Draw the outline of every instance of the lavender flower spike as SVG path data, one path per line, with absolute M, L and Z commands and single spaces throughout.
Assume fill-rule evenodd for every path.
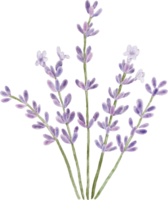
M 29 98 L 28 93 L 26 89 L 23 94 L 23 98 L 20 94 L 19 97 L 19 99 L 24 103 L 22 104 L 16 104 L 16 107 L 20 109 L 25 108 L 27 106 L 28 96 Z
M 35 63 L 36 66 L 41 65 L 43 67 L 45 67 L 46 64 L 44 63 L 48 60 L 46 56 L 46 51 L 43 51 L 41 54 L 41 51 L 38 51 L 37 54 L 37 61 Z

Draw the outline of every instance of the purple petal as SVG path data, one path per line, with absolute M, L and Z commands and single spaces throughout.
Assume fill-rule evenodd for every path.
M 36 113 L 37 111 L 37 105 L 35 101 L 33 101 L 33 107 L 35 111 Z
M 146 121 L 142 122 L 142 123 L 139 127 L 136 132 L 136 135 L 140 137 L 144 137 L 148 135 L 148 128 L 150 128 L 150 122 L 149 121 Z
M 130 93 L 131 92 L 128 92 L 124 94 L 123 97 L 123 98 L 127 97 Z
M 75 120 L 76 115 L 76 111 L 75 110 L 71 110 L 70 108 L 70 114 L 69 112 L 67 123 L 71 125 Z
M 52 103 L 55 108 L 62 109 L 62 106 L 57 96 L 57 99 L 53 99 L 52 102 Z
M 102 145 L 103 147 L 104 141 L 103 135 L 104 134 L 100 133 L 98 134 L 98 138 L 94 138 L 94 144 L 97 150 L 98 149 L 100 152 L 102 149 Z
M 93 126 L 94 120 L 95 119 L 91 119 L 89 122 L 88 128 L 91 128 L 92 124 Z
M 65 126 L 65 123 L 63 118 L 63 114 L 58 110 L 57 109 L 55 116 L 55 122 L 61 126 Z
M 50 92 L 50 96 L 52 99 L 56 99 L 59 103 L 59 101 L 55 94 L 51 93 Z
M 50 123 L 49 125 L 49 129 L 52 134 L 58 139 L 60 135 L 60 126 L 56 125 L 54 127 L 54 125 Z
M 76 22 L 76 29 L 78 33 L 82 36 L 84 35 L 84 31 L 81 23 L 80 22 Z
M 132 115 L 129 115 L 128 118 L 128 126 L 130 130 L 132 128 L 134 124 L 134 120 Z
M 163 78 L 159 81 L 158 86 L 160 88 L 166 88 L 168 84 L 168 79 L 167 78 Z
M 110 131 L 116 131 L 120 129 L 120 127 L 116 126 L 112 128 L 110 128 Z
M 138 152 L 139 151 L 138 140 L 137 139 L 133 139 L 128 146 L 125 151 L 125 153 L 130 154 L 134 154 Z
M 131 134 L 129 135 L 133 136 L 137 128 L 138 127 L 134 127 L 131 131 Z
M 96 112 L 93 117 L 94 121 L 96 121 L 98 119 L 99 115 L 99 114 L 100 113 Z
M 158 88 L 155 88 L 152 93 L 152 96 L 155 96 L 157 94 L 158 90 Z
M 94 89 L 98 87 L 98 84 L 94 84 L 93 86 L 89 87 L 89 89 Z
M 75 82 L 78 87 L 80 87 L 80 85 L 79 82 L 80 84 L 79 80 L 76 79 Z
M 163 98 L 167 96 L 168 94 L 168 88 L 164 88 L 166 89 L 162 89 L 159 91 L 157 96 L 161 98 Z
M 24 97 L 26 104 L 27 102 L 29 97 L 28 94 L 27 90 L 25 90 L 24 93 Z
M 33 121 L 37 119 L 37 115 L 27 108 L 26 110 L 26 114 L 24 111 L 24 118 L 30 121 Z
M 60 59 L 56 64 L 55 68 L 57 72 L 57 69 L 63 65 L 62 61 Z
M 31 125 L 31 130 L 36 132 L 40 132 L 44 130 L 46 128 L 44 124 L 42 122 L 38 121 L 34 122 L 32 122 Z
M 82 111 L 80 110 L 76 110 L 76 121 L 83 130 L 85 130 L 87 128 L 86 124 L 86 120 L 84 115 Z
M 146 111 L 144 115 L 142 116 L 143 120 L 150 120 L 154 118 L 156 110 L 157 110 L 157 106 L 154 102 L 153 105 L 152 103 Z
M 14 108 L 19 111 L 23 111 L 28 107 L 26 105 L 19 102 L 15 102 L 17 103 L 14 103 Z
M 116 109 L 114 115 L 116 115 L 121 114 L 121 113 L 124 108 L 124 106 L 119 106 L 121 107 L 118 107 L 117 111 Z
M 66 128 L 62 126 L 61 128 L 61 132 L 62 134 L 60 136 L 60 141 L 67 146 L 71 146 L 71 143 L 70 138 L 66 129 L 64 129 Z
M 145 81 L 144 88 L 145 92 L 149 95 L 152 95 L 152 87 L 151 83 L 150 83 L 147 81 Z
M 114 145 L 114 141 L 110 139 L 107 144 L 105 150 L 105 154 L 110 154 L 118 151 L 118 147 L 115 143 Z
M 39 114 L 41 110 L 41 106 L 39 105 L 37 108 L 37 113 Z
M 121 143 L 121 136 L 118 134 L 116 137 L 117 143 L 119 147 Z
M 107 98 L 107 104 L 108 110 L 110 113 L 111 106 L 111 102 L 110 98 Z
M 90 81 L 90 85 L 88 86 L 90 86 L 94 83 L 96 79 L 94 78 Z
M 91 6 L 90 5 L 89 12 L 91 18 L 94 12 L 94 8 Z
M 86 1 L 85 4 L 86 11 L 89 13 L 90 4 L 89 1 Z
M 5 92 L 3 91 L 0 92 L 1 95 L 6 97 L 7 96 L 9 95 Z
M 82 66 L 83 64 L 83 50 L 81 46 L 79 45 L 81 44 L 75 44 L 75 53 L 77 62 L 81 64 Z
M 97 128 L 102 131 L 104 131 L 104 127 L 103 124 L 100 119 L 97 119 L 96 124 Z
M 103 145 L 102 148 L 102 152 L 105 152 L 105 147 L 107 146 Z
M 72 93 L 73 92 L 69 91 L 65 94 L 64 95 L 63 99 L 64 107 L 66 110 L 72 103 Z
M 55 83 L 56 87 L 56 90 L 59 91 L 60 91 L 60 84 L 58 79 L 56 79 Z
M 95 10 L 93 15 L 93 19 L 96 19 L 100 17 L 103 13 L 103 6 L 101 6 Z
M 95 34 L 99 33 L 99 30 L 94 31 L 91 35 L 92 36 L 97 35 Z
M 128 138 L 126 135 L 124 139 L 124 144 L 126 145 Z
M 56 73 L 56 76 L 59 80 L 61 78 L 64 72 L 64 67 L 59 66 Z
M 111 128 L 115 127 L 118 122 L 118 120 L 117 120 L 113 122 L 110 127 Z
M 122 142 L 120 145 L 120 150 L 122 153 L 124 149 L 123 144 Z
M 74 129 L 74 133 L 77 133 L 79 129 L 79 127 L 77 125 Z
M 111 97 L 114 98 L 113 94 L 112 93 L 111 88 L 109 86 L 108 92 Z
M 109 113 L 109 111 L 107 106 L 104 102 L 102 105 L 103 110 L 108 113 Z
M 116 100 L 118 100 L 122 98 L 123 98 L 124 94 L 125 93 L 121 93 L 117 96 Z
M 106 128 L 106 134 L 108 135 L 110 131 L 110 127 L 108 125 Z
M 85 62 L 87 65 L 91 63 L 94 57 L 94 50 L 93 52 L 91 43 L 88 43 L 88 44 L 86 48 L 85 61 Z
M 156 75 L 152 75 L 151 78 L 151 83 L 152 87 L 155 87 L 153 88 L 157 87 L 157 79 Z
M 110 115 L 114 115 L 115 109 L 115 107 L 113 105 L 110 110 Z
M 24 99 L 21 95 L 19 95 L 19 99 L 24 103 L 26 104 L 26 103 Z
M 133 111 L 134 115 L 138 117 L 139 118 L 140 118 L 143 112 L 144 108 L 144 101 L 142 97 L 138 97 L 135 99 L 135 103 L 133 107 Z
M 47 77 L 46 80 L 46 82 L 48 90 L 56 94 L 58 93 L 58 90 L 56 89 L 55 82 L 57 79 L 54 81 L 49 77 Z
M 42 136 L 43 140 L 42 142 L 42 146 L 45 148 L 49 147 L 56 143 L 53 137 L 47 132 L 42 132 Z
M 84 90 L 86 90 L 85 86 L 83 82 L 79 82 L 80 89 L 81 88 Z
M 95 9 L 97 7 L 98 3 L 99 2 L 95 1 L 92 7 Z
M 11 96 L 11 92 L 8 86 L 5 86 L 5 91 L 7 92 L 8 96 Z
M 72 132 L 72 143 L 75 144 L 76 144 L 79 137 L 79 133 L 77 132 Z
M 49 117 L 49 116 L 48 112 L 45 112 L 45 122 L 48 123 Z
M 68 80 L 64 80 L 61 85 L 60 87 L 60 91 L 61 91 L 67 86 L 68 82 Z
M 6 105 L 12 102 L 12 99 L 8 97 L 1 97 L 0 100 L 0 104 L 5 105 Z
M 87 29 L 87 25 L 88 27 L 87 22 L 84 22 L 83 28 L 83 32 L 86 33 Z

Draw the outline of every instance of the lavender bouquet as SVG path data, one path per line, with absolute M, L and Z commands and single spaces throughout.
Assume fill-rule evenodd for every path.
M 150 119 L 154 114 L 155 107 L 153 104 L 155 98 L 165 95 L 168 91 L 165 87 L 167 81 L 163 80 L 157 80 L 153 77 L 150 84 L 145 84 L 146 93 L 149 97 L 148 103 L 144 105 L 143 98 L 138 96 L 134 105 L 119 104 L 122 99 L 129 98 L 131 95 L 127 88 L 128 86 L 133 84 L 137 81 L 144 82 L 145 74 L 142 69 L 136 70 L 133 63 L 139 55 L 140 51 L 137 46 L 128 45 L 125 52 L 123 54 L 126 59 L 119 63 L 119 67 L 120 73 L 114 77 L 118 86 L 113 85 L 107 88 L 107 96 L 99 109 L 106 115 L 104 119 L 100 117 L 100 111 L 98 113 L 98 108 L 93 113 L 89 112 L 90 105 L 89 102 L 89 94 L 99 89 L 99 85 L 96 80 L 96 72 L 94 77 L 88 78 L 88 71 L 87 66 L 90 65 L 93 58 L 93 53 L 92 48 L 89 44 L 89 40 L 94 36 L 96 36 L 99 32 L 93 24 L 94 20 L 96 21 L 102 12 L 102 9 L 98 7 L 98 1 L 93 2 L 85 1 L 85 8 L 89 19 L 76 25 L 78 32 L 83 38 L 83 45 L 75 46 L 76 56 L 79 61 L 79 65 L 83 66 L 84 80 L 76 78 L 74 81 L 77 93 L 84 94 L 85 101 L 85 105 L 79 105 L 86 108 L 86 112 L 82 113 L 81 111 L 70 109 L 72 97 L 76 95 L 70 93 L 68 87 L 68 80 L 66 76 L 62 82 L 59 77 L 63 77 L 63 71 L 67 69 L 62 66 L 67 64 L 70 56 L 64 53 L 59 46 L 55 49 L 58 56 L 58 61 L 53 65 L 48 64 L 48 57 L 46 51 L 38 51 L 35 65 L 41 67 L 48 77 L 46 82 L 50 92 L 50 97 L 53 104 L 55 115 L 55 124 L 50 125 L 49 114 L 46 110 L 42 115 L 40 103 L 33 100 L 31 104 L 28 91 L 24 90 L 22 95 L 15 96 L 12 90 L 7 86 L 1 89 L 0 93 L 2 96 L 1 103 L 7 103 L 14 100 L 16 108 L 21 109 L 25 109 L 25 116 L 33 121 L 32 128 L 38 130 L 45 130 L 49 132 L 43 134 L 44 141 L 43 143 L 47 146 L 55 142 L 58 147 L 57 151 L 60 151 L 66 165 L 73 189 L 77 198 L 88 199 L 97 199 L 103 190 L 118 166 L 122 158 L 125 154 L 137 151 L 137 141 L 133 139 L 138 135 L 142 135 L 146 134 Z M 101 184 L 100 188 L 96 187 L 103 163 L 103 160 L 106 153 L 115 154 L 118 152 L 120 154 L 114 166 L 111 166 L 111 171 L 107 172 L 107 177 Z M 86 148 L 86 174 L 85 174 L 81 173 L 78 157 L 80 157 L 80 151 L 75 149 L 75 145 L 78 141 L 81 129 L 85 130 L 87 139 Z M 134 115 L 127 120 L 130 127 L 130 132 L 118 132 L 121 125 L 115 116 L 122 115 L 130 108 L 134 110 L 135 114 L 139 117 L 138 121 L 134 120 Z M 94 179 L 90 181 L 90 167 L 92 163 L 90 159 L 90 145 L 96 145 L 98 154 L 100 154 L 97 167 L 95 171 Z M 64 149 L 64 145 L 68 145 L 72 150 L 73 158 L 75 162 L 79 189 L 77 187 L 77 182 L 74 178 L 69 160 Z M 90 141 L 90 134 L 94 133 L 94 126 L 98 126 L 100 133 L 95 133 L 95 141 Z M 86 175 L 86 187 L 85 187 L 81 178 Z M 75 126 L 70 126 L 73 121 L 77 122 Z M 80 103 L 82 95 L 77 97 Z M 62 91 L 66 92 L 66 95 L 62 95 Z M 111 159 L 114 159 L 112 154 Z M 110 139 L 109 136 L 114 138 Z M 109 79 L 109 85 L 111 84 Z M 62 163 L 57 164 L 62 165 Z M 135 70 L 136 74 L 134 75 Z

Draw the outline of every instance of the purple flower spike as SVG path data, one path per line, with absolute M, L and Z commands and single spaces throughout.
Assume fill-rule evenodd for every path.
M 81 110 L 76 110 L 76 123 L 79 124 L 80 127 L 84 130 L 86 130 L 87 129 L 86 120 L 85 116 Z
M 4 84 L 4 89 L 2 88 L 0 88 L 0 98 L 1 96 L 0 100 L 0 104 L 5 105 L 6 105 L 12 102 L 12 98 L 11 100 L 10 95 L 12 95 L 12 91 L 10 86 L 8 84 Z
M 144 88 L 146 93 L 154 97 L 158 97 L 163 98 L 167 96 L 168 94 L 168 90 L 167 86 L 168 84 L 168 79 L 163 78 L 160 80 L 158 84 L 157 83 L 157 77 L 153 75 L 151 78 L 151 82 L 150 84 L 147 80 L 145 83 Z
M 100 17 L 103 13 L 103 6 L 98 7 L 99 5 L 99 0 L 93 0 L 93 1 L 92 5 L 90 0 L 85 0 L 84 4 L 84 8 L 86 13 L 88 16 L 94 18 L 92 19 L 96 19 Z
M 134 115 L 138 117 L 139 118 L 140 118 L 143 112 L 144 108 L 144 101 L 142 97 L 137 97 L 135 100 L 135 104 L 133 106 L 133 111 Z
M 46 56 L 46 51 L 43 51 L 41 54 L 41 51 L 38 51 L 37 54 L 37 61 L 35 63 L 36 66 L 41 65 L 43 68 L 45 66 L 45 62 L 48 60 Z
M 19 102 L 14 103 L 14 108 L 19 111 L 24 111 L 27 107 L 27 103 L 28 103 L 30 98 L 29 91 L 28 89 L 24 88 L 22 93 L 18 92 L 18 97 L 23 103 L 23 104 Z
M 116 149 L 118 147 L 112 147 L 113 143 L 111 142 L 106 145 L 104 144 L 103 139 L 101 135 L 99 135 L 99 143 L 98 140 L 95 140 L 95 143 L 97 147 L 101 149 L 103 153 L 107 151 L 112 151 Z
M 61 61 L 62 61 L 66 58 L 69 59 L 71 57 L 68 55 L 66 55 L 62 52 L 61 51 L 60 47 L 57 47 L 57 54 Z
M 119 100 L 119 99 L 127 97 L 130 93 L 129 92 L 125 93 L 124 92 L 120 93 L 117 97 L 118 90 L 119 89 L 117 89 L 112 92 L 111 88 L 109 86 L 108 92 L 110 96 L 111 97 L 115 100 Z

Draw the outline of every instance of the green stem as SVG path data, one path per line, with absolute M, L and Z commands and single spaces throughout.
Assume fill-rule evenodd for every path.
M 130 136 L 124 148 L 123 154 L 122 152 L 116 163 L 114 167 L 108 176 L 99 190 L 95 197 L 96 200 L 97 198 L 101 193 L 107 183 L 115 171 L 118 166 L 119 163 L 127 147 L 130 143 L 134 135 Z M 142 120 L 142 117 L 146 111 L 153 99 L 153 96 L 151 96 L 151 98 L 147 106 L 146 107 L 146 108 L 142 114 L 141 118 L 140 118 L 138 123 L 136 127 L 138 128 Z
M 92 193 L 91 198 L 93 199 L 95 193 L 97 182 L 101 167 L 104 155 L 104 152 L 103 154 L 102 152 L 100 157 L 98 166 L 96 174 L 94 180 L 92 187 Z M 119 87 L 117 94 L 117 97 L 120 93 L 122 88 L 122 84 L 120 84 Z M 105 146 L 106 145 L 108 140 L 108 135 L 106 134 L 104 142 Z M 108 125 L 110 126 L 112 121 L 113 116 L 111 114 Z M 125 72 L 122 77 L 122 82 L 125 78 L 126 76 Z M 116 108 L 117 101 L 116 99 L 113 104 Z
M 89 166 L 90 150 L 90 130 L 91 129 L 87 128 L 87 179 L 86 194 L 87 199 L 89 199 L 89 186 L 90 182 L 89 177 Z M 85 60 L 86 44 L 86 38 L 84 34 L 84 40 L 83 55 L 83 66 L 84 70 L 85 86 L 87 82 L 87 68 Z M 89 123 L 89 110 L 88 95 L 88 91 L 85 91 L 86 105 L 86 123 L 87 127 Z M 92 18 L 90 17 L 88 23 L 88 27 L 90 23 Z
M 41 116 L 36 113 L 35 112 L 33 108 L 27 103 L 27 105 L 36 115 L 46 126 L 48 130 L 55 140 L 60 150 L 66 164 L 69 174 L 70 178 L 76 194 L 77 198 L 80 199 L 79 193 L 78 193 L 77 189 L 72 173 L 71 168 L 69 164 L 68 160 L 62 148 L 60 143 L 59 142 L 59 141 L 52 133 L 49 128 L 49 126 Z M 14 96 L 9 96 L 12 98 L 22 103 L 23 103 L 21 100 Z

